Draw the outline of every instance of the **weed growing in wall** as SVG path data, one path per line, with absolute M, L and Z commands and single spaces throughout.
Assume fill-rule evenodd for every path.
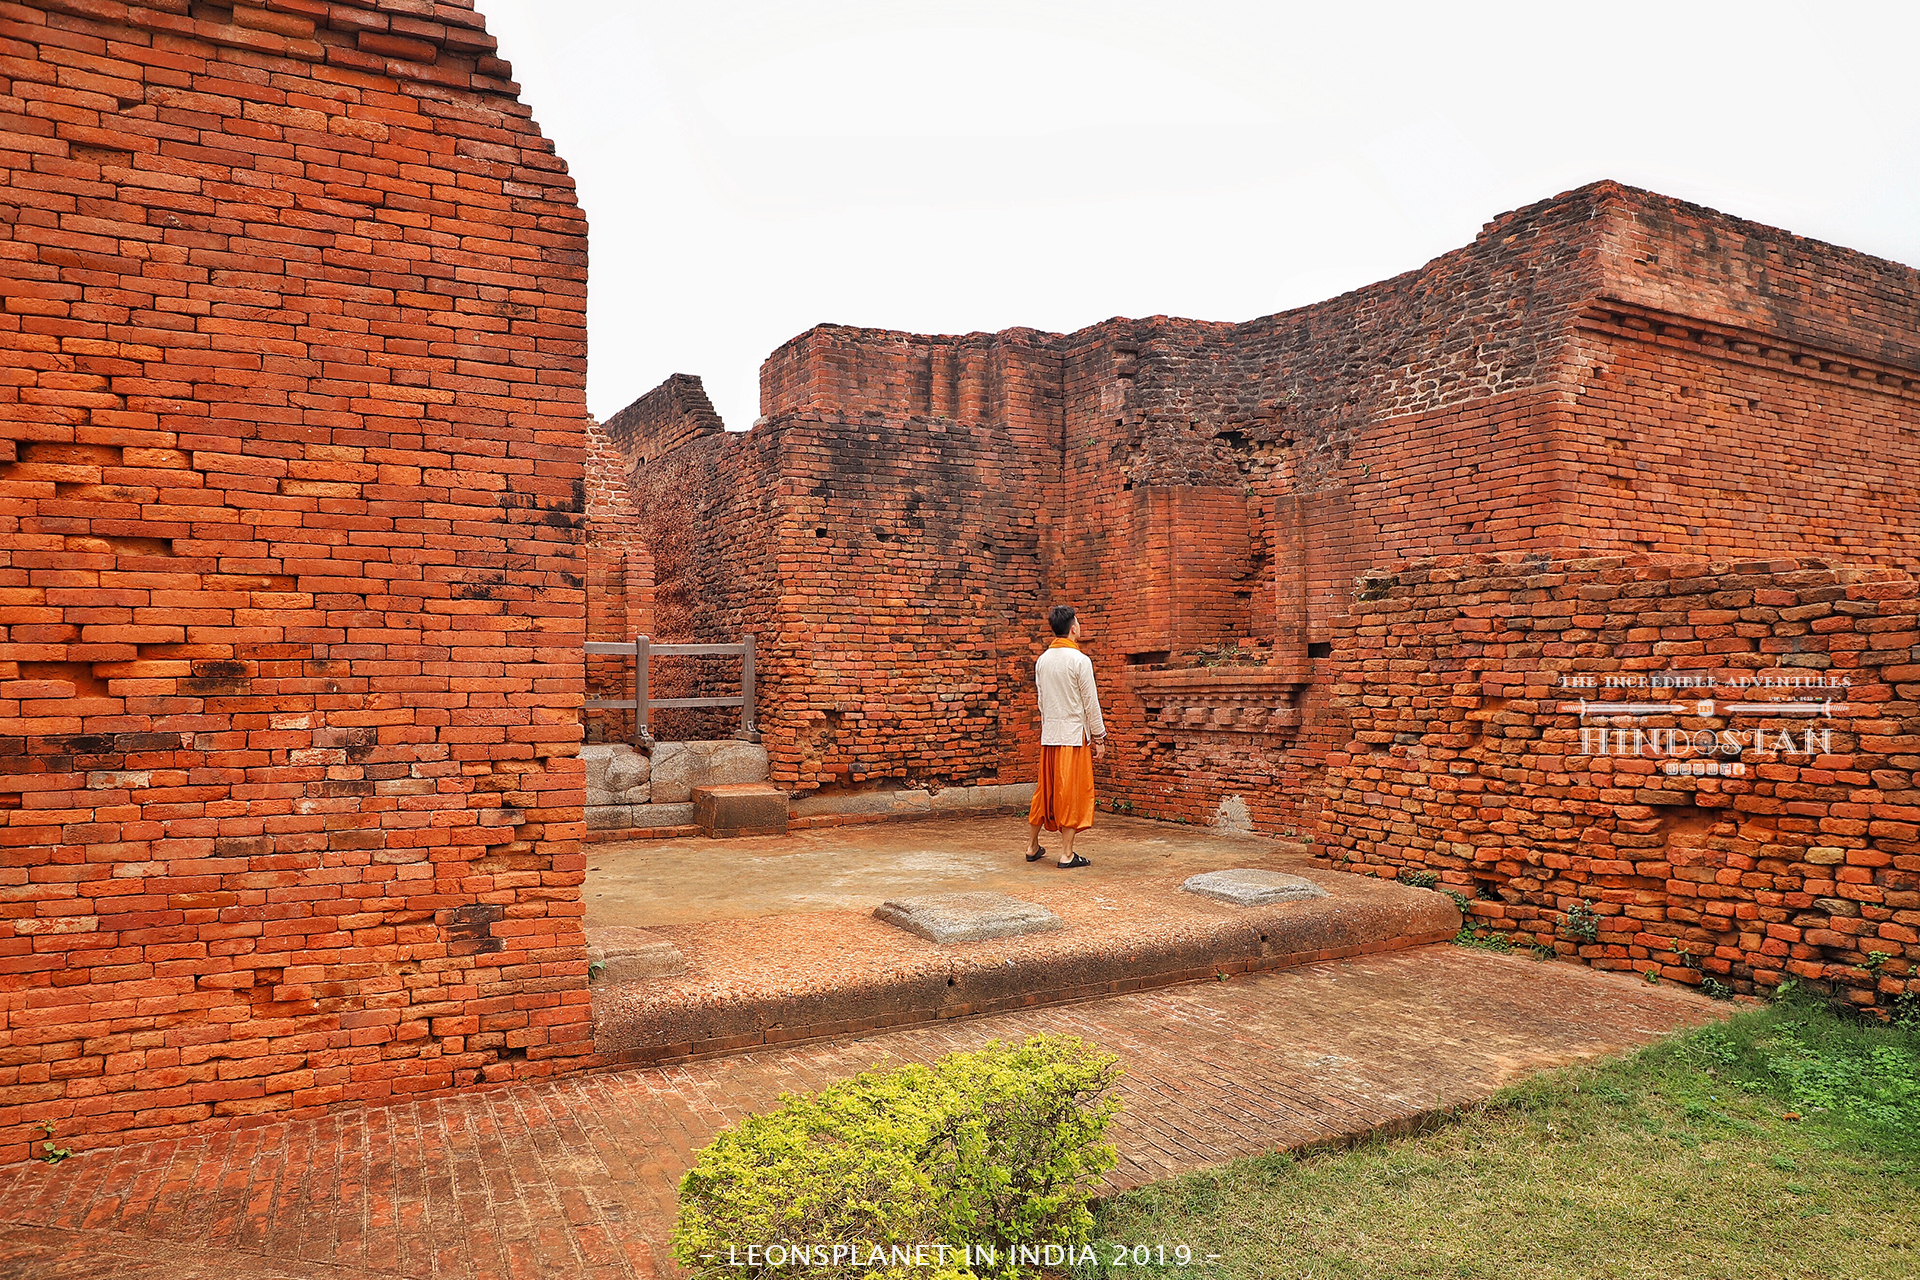
M 1563 935 L 1571 941 L 1592 943 L 1598 940 L 1599 918 L 1589 902 L 1577 902 L 1566 911 L 1562 926 Z
M 37 1126 L 45 1136 L 41 1146 L 43 1154 L 39 1158 L 48 1164 L 57 1164 L 74 1154 L 72 1149 L 59 1145 L 55 1139 L 56 1126 L 52 1120 L 43 1120 Z

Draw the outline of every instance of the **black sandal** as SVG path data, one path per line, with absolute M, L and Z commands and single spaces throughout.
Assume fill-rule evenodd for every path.
M 1091 861 L 1076 853 L 1069 862 L 1055 864 L 1060 869 L 1067 869 L 1091 866 Z
M 1037 848 L 1031 853 L 1026 856 L 1026 861 L 1030 863 L 1037 862 L 1047 855 L 1045 848 Z

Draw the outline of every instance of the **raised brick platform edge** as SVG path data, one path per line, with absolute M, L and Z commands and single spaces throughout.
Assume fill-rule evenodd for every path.
M 1459 913 L 1437 896 L 1410 916 L 1428 928 L 1397 934 L 1381 926 L 1389 915 L 1351 902 L 1284 904 L 1284 908 L 1248 908 L 1239 923 L 1253 925 L 1239 941 L 1234 928 L 1207 942 L 1142 936 L 1131 954 L 1067 954 L 955 972 L 966 985 L 957 995 L 950 983 L 853 983 L 823 1000 L 816 994 L 735 994 L 725 1005 L 686 1010 L 696 1022 L 737 1024 L 739 1031 L 691 1040 L 657 1039 L 657 1028 L 681 1021 L 675 1009 L 656 1009 L 629 1026 L 630 1016 L 609 1001 L 599 1005 L 599 1062 L 629 1065 L 730 1054 L 761 1044 L 782 1044 L 866 1031 L 912 1027 L 1000 1011 L 1067 1004 L 1177 984 L 1217 981 L 1222 973 L 1252 973 L 1318 961 L 1363 956 L 1451 939 L 1459 927 Z M 1330 932 L 1372 937 L 1342 946 L 1299 947 L 1300 939 Z M 823 1007 L 847 1009 L 847 1017 L 820 1018 Z
M 1430 934 L 1273 957 L 1247 958 L 1097 983 L 1080 984 L 1053 992 L 1027 992 L 953 1006 L 933 1014 L 922 1011 L 868 1016 L 818 1024 L 773 1028 L 737 1036 L 625 1051 L 604 1056 L 603 1063 L 611 1066 L 662 1065 L 724 1056 L 760 1047 L 796 1045 L 879 1031 L 909 1030 L 969 1017 L 1084 1003 L 1112 996 L 1195 983 L 1218 982 L 1223 975 L 1274 972 L 1313 963 L 1396 951 L 1450 940 L 1456 931 L 1440 931 Z

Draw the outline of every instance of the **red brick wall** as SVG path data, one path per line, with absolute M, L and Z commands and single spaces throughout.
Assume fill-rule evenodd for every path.
M 799 473 L 768 463 L 786 487 L 762 506 L 788 537 L 806 532 L 794 506 L 824 484 L 839 495 L 829 526 L 843 551 L 864 545 L 846 531 L 892 520 L 894 496 L 927 486 L 986 511 L 1001 502 L 1030 513 L 1038 545 L 1010 578 L 974 562 L 965 537 L 915 553 L 813 555 L 804 538 L 760 563 L 770 622 L 785 637 L 840 636 L 813 661 L 788 668 L 783 695 L 800 705 L 824 689 L 920 687 L 922 649 L 846 642 L 834 602 L 885 598 L 938 579 L 964 582 L 994 621 L 973 632 L 953 618 L 927 629 L 928 643 L 983 657 L 936 669 L 941 681 L 1024 686 L 1050 603 L 1080 606 L 1116 742 L 1096 775 L 1106 803 L 1199 822 L 1236 794 L 1267 831 L 1313 821 L 1321 763 L 1342 732 L 1320 718 L 1323 667 L 1359 574 L 1395 559 L 1466 550 L 1607 548 L 1675 554 L 1819 554 L 1912 566 L 1920 354 L 1912 335 L 1920 282 L 1913 270 L 1608 182 L 1497 217 L 1473 243 L 1403 275 L 1306 308 L 1232 325 L 1162 317 L 1110 321 L 1076 333 L 931 337 L 822 326 L 782 346 L 762 367 L 763 433 L 811 418 L 866 425 L 883 442 L 918 418 L 1007 428 L 1007 467 L 945 477 L 952 449 L 896 450 L 868 484 L 872 439 L 829 435 Z M 858 763 L 803 749 L 781 776 L 802 787 L 860 777 L 940 775 L 917 720 L 867 724 Z M 1032 704 L 1004 697 L 997 732 L 943 748 L 948 776 L 1021 776 Z M 654 492 L 680 511 L 733 500 L 679 472 Z M 662 563 L 662 589 L 682 571 Z
M 1834 984 L 1862 1005 L 1920 988 L 1920 803 L 1913 788 L 1920 695 L 1920 584 L 1897 570 L 1611 557 L 1569 561 L 1507 555 L 1498 559 L 1447 557 L 1396 565 L 1367 580 L 1338 637 L 1329 688 L 1349 741 L 1329 758 L 1320 833 L 1332 867 L 1391 875 L 1428 869 L 1470 902 L 1475 924 L 1595 965 L 1751 991 L 1793 976 Z M 1744 765 L 1745 777 L 1667 776 L 1665 755 L 1597 751 L 1581 725 L 1767 732 L 1769 749 L 1712 757 Z M 1727 711 L 1727 704 L 1828 698 L 1836 699 L 1830 718 Z M 1578 713 L 1581 697 L 1602 703 L 1672 704 L 1673 714 L 1622 720 Z M 1656 676 L 1713 678 L 1712 688 L 1658 688 Z M 1812 678 L 1846 685 L 1810 690 L 1764 683 Z M 1597 915 L 1597 937 L 1582 940 L 1574 911 Z M 1802 751 L 1779 751 L 1781 731 L 1790 731 Z M 1700 698 L 1715 698 L 1714 715 L 1701 716 Z
M 710 401 L 699 378 L 677 373 L 610 419 L 604 426 L 605 435 L 620 449 L 628 471 L 683 444 L 720 433 L 726 428 Z
M 1585 243 L 1600 197 L 1586 190 L 1502 217 L 1473 244 L 1399 277 L 1310 307 L 1234 325 L 1158 317 L 1109 323 L 1062 338 L 1066 494 L 1049 593 L 1090 607 L 1115 748 L 1099 777 L 1103 797 L 1127 810 L 1195 822 L 1211 821 L 1224 798 L 1239 796 L 1261 830 L 1289 830 L 1311 822 L 1324 736 L 1317 726 L 1308 643 L 1328 639 L 1356 574 L 1386 554 L 1420 554 L 1465 538 L 1497 546 L 1556 534 L 1550 438 L 1566 394 L 1557 382 L 1572 309 L 1601 281 Z M 1197 574 L 1181 561 L 1198 555 L 1210 567 Z M 1187 680 L 1176 673 L 1199 665 L 1207 677 Z
M 721 641 L 751 630 L 759 636 L 759 721 L 776 783 L 804 792 L 823 786 L 949 785 L 1018 778 L 1037 753 L 1031 686 L 1043 523 L 1053 487 L 1031 460 L 1056 457 L 1057 411 L 1028 369 L 1052 361 L 1018 335 L 909 343 L 898 336 L 822 328 L 776 352 L 762 372 L 768 416 L 748 434 L 661 429 L 648 439 L 678 439 L 661 451 L 639 441 L 626 445 L 641 528 L 656 565 L 655 617 L 663 638 Z M 725 714 L 670 722 L 672 736 L 704 736 L 732 731 Z M 673 693 L 719 692 L 735 667 L 673 686 Z M 668 383 L 620 416 L 676 394 Z M 866 411 L 849 415 L 839 403 L 856 395 Z
M 1713 326 L 1749 331 L 1785 342 L 1897 366 L 1908 371 L 1920 366 L 1920 301 L 1914 268 L 1680 201 L 1607 182 L 1581 189 L 1592 194 L 1592 217 L 1602 230 L 1589 251 L 1602 280 L 1596 296 Z
M 685 438 L 685 443 L 629 473 L 640 536 L 654 565 L 653 636 L 665 642 L 737 643 L 749 631 L 762 643 L 775 637 L 778 524 L 778 441 L 767 432 L 729 433 L 716 427 Z M 664 657 L 651 666 L 653 697 L 733 696 L 740 691 L 738 658 Z M 731 737 L 741 726 L 737 709 L 654 711 L 652 730 L 661 741 Z M 758 662 L 763 706 L 770 706 L 779 662 L 770 651 Z
M 1846 561 L 1872 560 L 1909 568 L 1920 566 L 1920 530 L 1911 519 L 1920 506 L 1920 384 L 1912 372 L 1828 349 L 1818 350 L 1763 335 L 1613 307 L 1594 309 L 1569 360 L 1580 389 L 1572 412 L 1558 428 L 1565 473 L 1567 524 L 1582 529 L 1590 546 L 1663 554 L 1810 553 Z
M 1032 517 L 1000 481 L 1019 454 L 1005 427 L 920 416 L 884 421 L 817 414 L 778 421 L 784 488 L 780 561 L 784 582 L 763 721 L 776 777 L 801 787 L 898 783 L 937 786 L 1020 780 L 1020 771 L 1037 757 L 1030 668 L 1039 646 L 1028 624 L 1039 606 Z
M 0 8 L 0 244 L 10 281 L 0 331 L 11 373 L 0 395 L 0 1159 L 24 1154 L 36 1120 L 93 1141 L 547 1070 L 590 1051 L 578 855 L 585 227 L 562 163 L 538 133 L 475 13 L 458 3 L 47 3 Z
M 587 522 L 586 627 L 589 640 L 619 642 L 654 633 L 652 555 L 642 538 L 628 480 L 626 457 L 600 424 L 588 422 L 584 474 Z M 585 660 L 587 698 L 623 700 L 632 698 L 632 659 L 592 655 Z M 623 741 L 632 738 L 632 712 L 597 707 L 585 714 L 586 736 L 593 741 Z

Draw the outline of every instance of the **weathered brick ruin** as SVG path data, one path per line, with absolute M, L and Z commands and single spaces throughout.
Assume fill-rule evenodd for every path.
M 1474 243 L 1405 275 L 1311 307 L 1239 324 L 1117 319 L 1067 336 L 1024 330 L 941 338 L 824 325 L 778 349 L 761 368 L 762 417 L 748 433 L 725 433 L 691 379 L 678 378 L 619 416 L 626 477 L 604 473 L 610 492 L 630 501 L 654 570 L 656 636 L 717 640 L 752 629 L 762 637 L 762 719 L 775 781 L 799 793 L 1030 781 L 1036 750 L 1030 674 L 1046 606 L 1066 600 L 1084 609 L 1117 748 L 1099 772 L 1102 804 L 1134 814 L 1306 833 L 1388 865 L 1430 862 L 1456 882 L 1493 844 L 1423 832 L 1431 847 L 1367 827 L 1356 778 L 1387 766 L 1347 747 L 1382 688 L 1330 702 L 1330 691 L 1360 686 L 1351 610 L 1357 579 L 1414 558 L 1468 551 L 1633 557 L 1633 563 L 1799 557 L 1908 570 L 1920 561 L 1914 478 L 1920 457 L 1920 286 L 1912 269 L 1612 183 L 1599 183 L 1496 219 Z M 1688 875 L 1588 881 L 1600 901 L 1624 900 L 1679 927 Z M 1765 951 L 1701 926 L 1682 940 L 1715 947 L 1725 975 L 1771 981 Z M 1484 878 L 1537 907 L 1587 890 L 1522 885 L 1512 839 Z M 1582 661 L 1632 663 L 1640 629 L 1607 626 Z M 1645 948 L 1605 920 L 1596 956 L 1624 963 Z M 1825 938 L 1797 900 L 1780 922 Z M 1897 895 L 1908 868 L 1894 861 L 1879 888 Z M 1883 987 L 1906 961 L 1878 966 Z
M 0 250 L 6 257 L 0 397 L 0 1158 L 23 1155 L 38 1119 L 95 1142 L 594 1064 L 581 909 L 581 698 L 623 678 L 619 661 L 582 664 L 582 639 L 761 640 L 759 719 L 777 783 L 803 796 L 1030 781 L 1037 747 L 1030 674 L 1048 604 L 1083 606 L 1118 748 L 1101 769 L 1102 797 L 1124 813 L 1317 833 L 1340 865 L 1437 873 L 1490 921 L 1595 961 L 1747 986 L 1799 973 L 1891 998 L 1916 961 L 1914 586 L 1920 287 L 1910 269 L 1605 182 L 1499 218 L 1472 245 L 1370 289 L 1246 324 L 1116 319 L 1079 332 L 928 337 L 826 326 L 794 338 L 762 367 L 762 421 L 727 433 L 694 378 L 675 378 L 599 428 L 585 416 L 585 226 L 567 178 L 468 4 L 430 0 L 48 0 L 0 7 Z M 1743 776 L 1648 776 L 1640 761 L 1573 759 L 1582 719 L 1544 701 L 1560 674 L 1858 671 L 1817 758 L 1753 752 Z M 691 691 L 729 680 L 714 663 L 669 676 Z M 687 735 L 729 726 L 690 712 Z
M 427 0 L 43 1 L 0 7 L 0 252 L 6 257 L 0 400 L 0 831 L 0 1158 L 24 1155 L 36 1119 L 90 1141 L 550 1070 L 591 1048 L 579 901 L 582 466 L 586 228 L 563 164 L 539 134 L 471 5 Z
M 1325 303 L 1237 325 L 1167 319 L 1115 320 L 1066 336 L 1019 330 L 955 339 L 822 326 L 781 347 L 762 367 L 762 420 L 748 433 L 728 433 L 679 378 L 616 418 L 642 537 L 654 556 L 657 635 L 714 638 L 753 628 L 768 636 L 766 729 L 778 780 L 798 790 L 895 780 L 943 783 L 1026 776 L 1033 750 L 1030 668 L 1038 616 L 1056 599 L 1084 607 L 1122 746 L 1103 771 L 1104 793 L 1139 812 L 1206 821 L 1228 794 L 1242 794 L 1261 827 L 1312 822 L 1323 755 L 1342 731 L 1317 712 L 1354 579 L 1374 564 L 1462 549 L 1582 549 L 1659 554 L 1790 553 L 1911 567 L 1920 556 L 1920 529 L 1902 518 L 1912 508 L 1919 294 L 1911 269 L 1605 182 L 1499 218 L 1474 243 L 1417 271 Z

